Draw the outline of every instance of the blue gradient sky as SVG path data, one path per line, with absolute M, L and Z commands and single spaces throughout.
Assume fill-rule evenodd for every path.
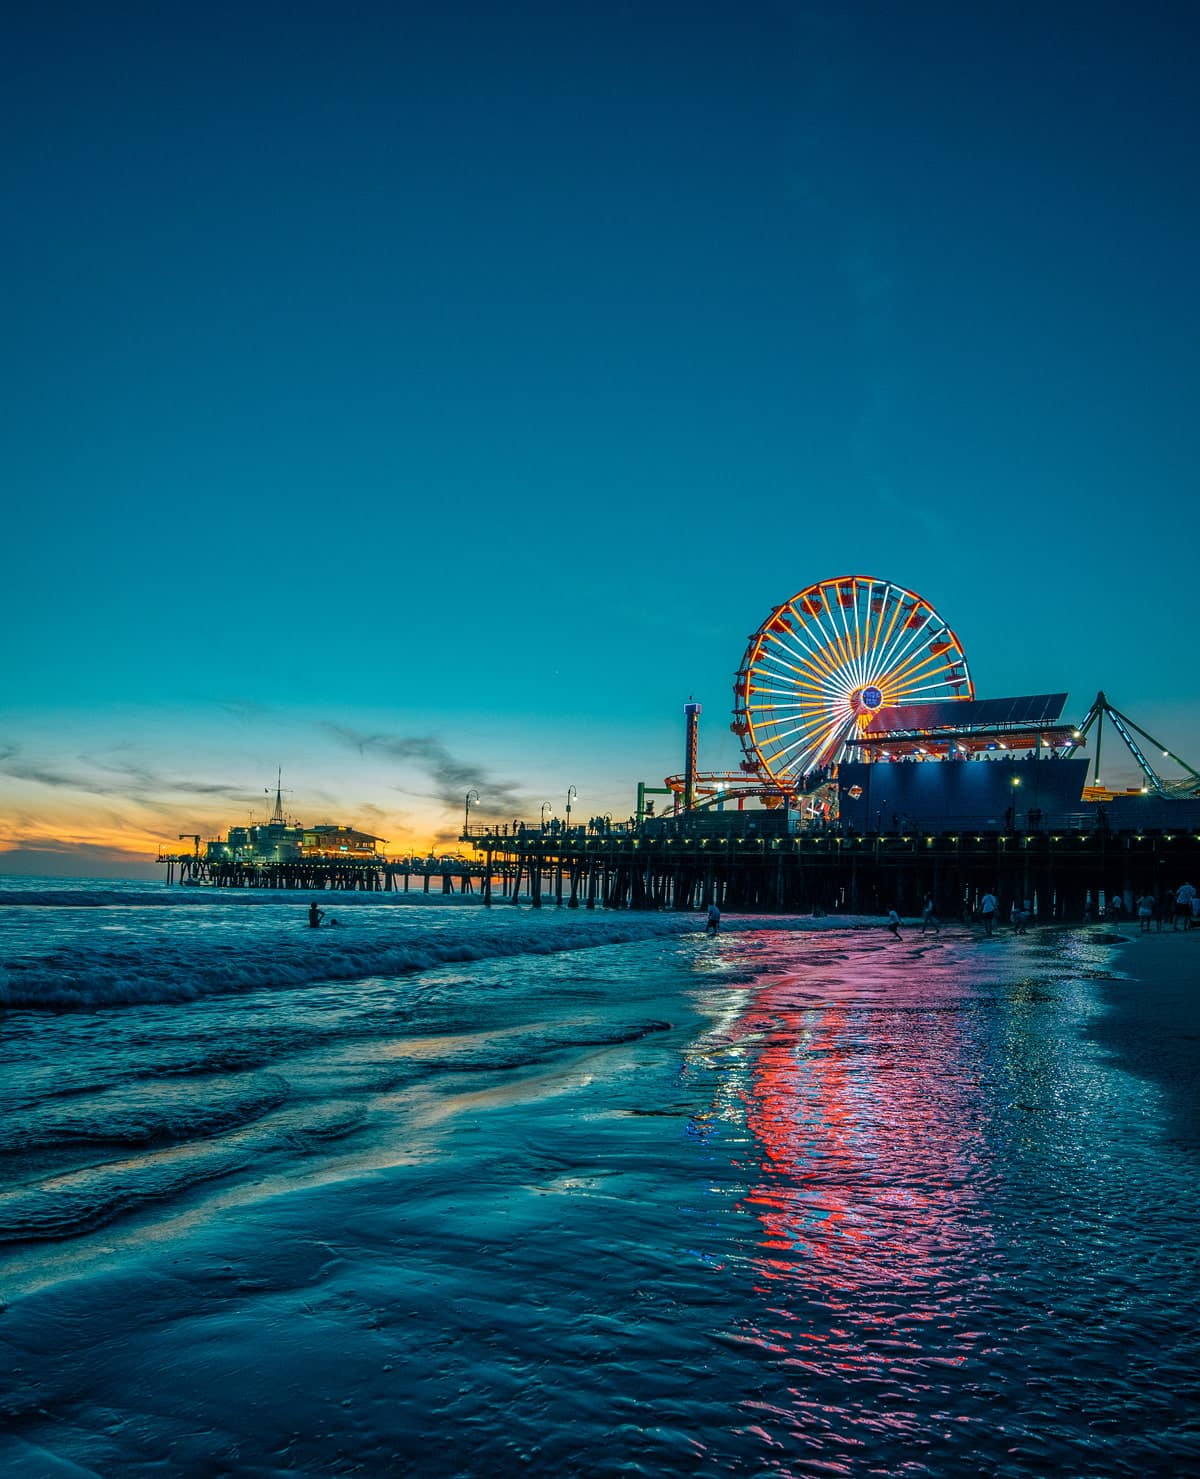
M 704 702 L 703 764 L 736 763 L 729 694 L 746 637 L 773 606 L 812 581 L 850 571 L 884 576 L 925 594 L 959 632 L 981 695 L 1068 688 L 1080 716 L 1098 687 L 1195 763 L 1200 747 L 1196 663 L 1198 16 L 1193 6 L 807 6 L 652 4 L 631 7 L 221 7 L 191 13 L 38 8 L 8 33 L 3 53 L 6 326 L 0 356 L 8 630 L 0 734 L 0 869 L 124 870 L 160 838 L 243 820 L 280 764 L 302 819 L 361 820 L 406 847 L 454 831 L 463 772 L 478 776 L 482 815 L 532 811 L 577 785 L 579 812 L 629 812 L 635 783 L 680 768 L 682 701 Z M 401 759 L 387 737 L 430 742 Z

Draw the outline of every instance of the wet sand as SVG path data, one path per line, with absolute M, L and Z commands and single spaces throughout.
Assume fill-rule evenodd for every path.
M 1190 1153 L 1200 1156 L 1200 929 L 1177 932 L 1168 927 L 1160 932 L 1130 934 L 1117 951 L 1117 966 L 1126 979 L 1113 979 L 1104 992 L 1109 1011 L 1091 1023 L 1092 1036 L 1115 1056 L 1119 1066 L 1156 1085 L 1164 1095 L 1168 1135 Z

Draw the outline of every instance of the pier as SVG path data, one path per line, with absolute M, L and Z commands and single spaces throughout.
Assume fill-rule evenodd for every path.
M 484 875 L 485 864 L 477 859 L 456 858 L 362 859 L 300 859 L 254 862 L 213 861 L 197 854 L 162 855 L 158 861 L 165 867 L 167 884 L 229 888 L 316 891 L 333 890 L 375 893 L 409 892 L 413 890 L 448 895 L 456 893 L 471 894 Z
M 1136 834 L 1097 828 L 1067 832 L 834 833 L 763 836 L 743 830 L 690 835 L 685 825 L 653 835 L 645 828 L 592 836 L 585 831 L 516 837 L 480 826 L 465 836 L 483 862 L 483 902 L 491 902 L 490 878 L 504 877 L 509 899 L 519 898 L 522 880 L 534 908 L 550 900 L 567 907 L 696 910 L 711 903 L 734 911 L 798 913 L 919 913 L 927 893 L 946 919 L 972 912 L 983 892 L 995 892 L 1005 916 L 1014 901 L 1030 900 L 1039 919 L 1080 920 L 1092 916 L 1118 893 L 1125 909 L 1143 892 L 1158 894 L 1200 874 L 1200 836 L 1192 832 Z
M 1079 920 L 1094 916 L 1118 893 L 1126 909 L 1142 892 L 1156 895 L 1200 876 L 1200 836 L 1191 830 L 1147 833 L 1117 832 L 1095 826 L 1051 832 L 823 832 L 761 836 L 747 827 L 747 817 L 769 826 L 769 813 L 745 813 L 721 830 L 715 817 L 701 836 L 685 823 L 620 824 L 602 835 L 583 827 L 517 831 L 473 824 L 462 837 L 474 854 L 470 858 L 305 860 L 271 863 L 215 863 L 186 854 L 163 859 L 169 883 L 234 888 L 476 895 L 484 905 L 527 902 L 535 907 L 695 910 L 714 902 L 723 909 L 750 912 L 871 914 L 895 907 L 903 914 L 917 914 L 927 893 L 945 919 L 972 912 L 983 892 L 994 891 L 1005 915 L 1014 901 L 1030 900 L 1039 919 Z

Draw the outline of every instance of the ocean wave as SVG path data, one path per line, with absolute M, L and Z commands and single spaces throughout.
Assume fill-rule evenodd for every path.
M 109 1161 L 0 1191 L 0 1243 L 57 1239 L 86 1232 L 151 1203 L 171 1199 L 208 1182 L 263 1163 L 265 1158 L 278 1152 L 308 1154 L 327 1142 L 353 1134 L 365 1122 L 366 1110 L 360 1105 L 332 1104 L 279 1113 L 261 1123 L 237 1130 L 222 1138 L 173 1145 L 125 1160 Z
M 550 916 L 535 923 L 516 922 L 500 928 L 414 933 L 405 939 L 385 938 L 381 932 L 360 939 L 349 931 L 323 931 L 250 942 L 163 941 L 112 948 L 67 945 L 45 955 L 7 961 L 0 968 L 0 1006 L 43 1011 L 191 1001 L 206 997 L 376 977 L 408 975 L 447 964 L 526 955 L 543 955 L 695 932 L 697 922 L 691 916 L 596 918 L 567 923 Z
M 265 1073 L 247 1081 L 212 1077 L 205 1083 L 202 1097 L 191 1085 L 138 1082 L 73 1097 L 67 1104 L 51 1100 L 24 1113 L 12 1112 L 0 1125 L 0 1153 L 27 1155 L 31 1152 L 73 1146 L 114 1145 L 140 1146 L 225 1133 L 260 1118 L 282 1105 L 290 1094 L 286 1079 L 277 1074 Z

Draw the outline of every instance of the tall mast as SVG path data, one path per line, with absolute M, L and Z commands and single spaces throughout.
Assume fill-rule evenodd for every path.
M 277 771 L 277 785 L 274 810 L 270 820 L 270 825 L 284 825 L 285 821 L 283 810 L 281 782 L 281 767 Z

